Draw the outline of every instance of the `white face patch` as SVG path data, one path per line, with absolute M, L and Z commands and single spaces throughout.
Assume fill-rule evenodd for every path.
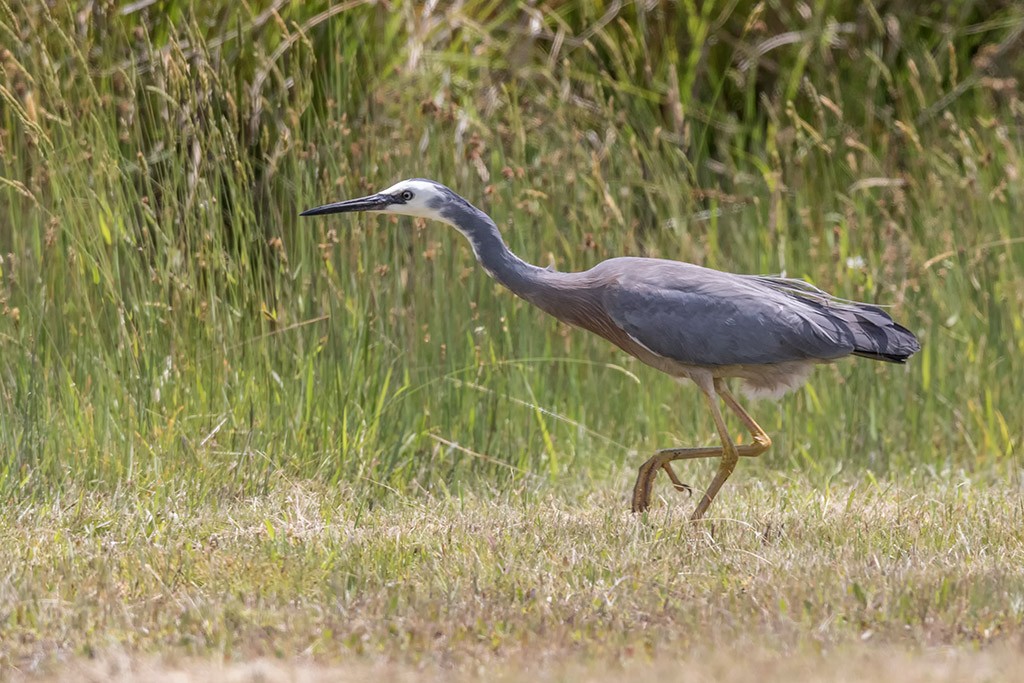
M 383 191 L 380 193 L 402 198 L 404 193 L 411 193 L 411 198 L 404 199 L 402 203 L 391 204 L 382 210 L 381 212 L 428 218 L 448 222 L 437 209 L 431 208 L 430 204 L 445 197 L 434 184 L 421 180 L 410 179 L 401 181 Z

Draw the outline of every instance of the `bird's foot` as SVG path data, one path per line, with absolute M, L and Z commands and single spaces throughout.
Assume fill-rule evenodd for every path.
M 679 479 L 669 461 L 677 455 L 678 449 L 667 449 L 658 452 L 642 465 L 639 469 L 637 478 L 634 486 L 631 506 L 632 512 L 637 513 L 643 512 L 649 509 L 650 505 L 654 479 L 659 469 L 663 469 L 668 476 L 675 490 L 692 496 L 693 488 Z
M 653 482 L 653 475 L 656 471 L 651 460 L 647 460 L 639 469 L 638 475 L 634 486 L 631 505 L 631 510 L 634 514 L 645 512 L 650 506 L 651 493 Z
M 676 475 L 673 468 L 669 462 L 663 462 L 661 466 L 668 475 L 675 490 L 680 492 L 684 492 L 690 496 L 693 494 L 693 488 L 689 485 L 680 481 Z

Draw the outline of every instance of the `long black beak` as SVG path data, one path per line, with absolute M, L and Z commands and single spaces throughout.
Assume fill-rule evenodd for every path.
M 370 196 L 327 204 L 301 212 L 299 216 L 312 216 L 336 213 L 366 211 L 380 211 L 395 202 L 393 198 L 385 194 L 376 194 Z

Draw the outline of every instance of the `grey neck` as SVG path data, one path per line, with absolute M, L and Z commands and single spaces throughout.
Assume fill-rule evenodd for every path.
M 527 263 L 514 254 L 504 242 L 494 221 L 482 211 L 466 202 L 452 202 L 442 208 L 442 215 L 454 225 L 470 242 L 477 259 L 491 277 L 520 297 L 528 299 L 541 284 L 541 280 L 548 271 Z

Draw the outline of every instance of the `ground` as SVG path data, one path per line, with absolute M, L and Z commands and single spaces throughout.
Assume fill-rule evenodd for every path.
M 371 506 L 346 492 L 281 479 L 262 497 L 191 500 L 183 490 L 64 496 L 55 503 L 6 509 L 0 527 L 0 541 L 7 549 L 0 599 L 7 606 L 0 648 L 3 665 L 20 676 L 192 680 L 229 675 L 237 680 L 430 679 L 579 680 L 655 679 L 673 673 L 700 680 L 790 680 L 812 672 L 823 680 L 1009 680 L 1020 656 L 1024 599 L 1022 510 L 1017 485 L 943 476 L 906 484 L 864 481 L 822 487 L 789 477 L 742 478 L 726 489 L 708 520 L 695 526 L 686 521 L 692 502 L 663 485 L 656 509 L 643 517 L 626 513 L 627 475 L 587 493 L 500 491 L 470 495 L 393 497 Z

